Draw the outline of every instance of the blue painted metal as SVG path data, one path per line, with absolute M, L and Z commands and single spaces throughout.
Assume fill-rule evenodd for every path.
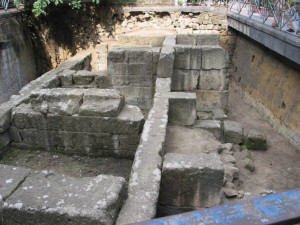
M 156 219 L 149 221 L 135 223 L 135 225 L 226 225 L 233 225 L 272 224 L 294 224 L 300 222 L 300 189 L 296 189 L 280 193 L 273 194 L 263 197 L 259 197 L 255 199 L 246 201 L 239 203 L 225 205 L 213 208 L 207 209 L 166 217 Z

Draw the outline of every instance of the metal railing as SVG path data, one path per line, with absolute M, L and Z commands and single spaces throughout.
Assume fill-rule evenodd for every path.
M 272 22 L 272 26 L 278 27 L 280 30 L 287 25 L 288 28 L 292 28 L 294 26 L 290 24 L 297 19 L 297 12 L 296 8 L 290 7 L 289 0 L 232 0 L 232 1 L 229 7 L 230 11 L 240 14 L 259 21 L 265 24 L 268 20 Z

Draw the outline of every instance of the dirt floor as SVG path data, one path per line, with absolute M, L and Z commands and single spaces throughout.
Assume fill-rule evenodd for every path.
M 243 157 L 243 153 L 238 145 L 236 145 L 234 155 L 236 159 L 238 167 L 240 171 L 238 189 L 243 190 L 244 194 L 244 198 L 242 199 L 253 198 L 262 195 L 298 188 L 300 187 L 300 151 L 299 151 L 287 141 L 287 139 L 275 131 L 263 117 L 249 104 L 244 100 L 238 88 L 234 87 L 234 85 L 230 85 L 229 90 L 229 103 L 228 120 L 233 120 L 241 123 L 244 127 L 245 133 L 247 133 L 249 129 L 254 128 L 261 130 L 266 134 L 268 147 L 266 151 L 250 151 L 255 166 L 255 170 L 251 172 L 244 168 L 241 162 Z
M 128 181 L 132 165 L 132 160 L 123 159 L 105 158 L 93 158 L 77 156 L 69 156 L 56 153 L 52 152 L 38 151 L 33 151 L 12 149 L 6 152 L 6 153 L 0 161 L 1 164 L 5 164 L 14 166 L 30 168 L 36 170 L 49 170 L 58 173 L 73 177 L 91 177 L 96 176 L 102 174 L 118 176 L 124 177 Z

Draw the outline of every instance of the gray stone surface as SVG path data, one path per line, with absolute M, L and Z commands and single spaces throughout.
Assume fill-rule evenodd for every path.
M 219 140 L 221 140 L 223 138 L 222 135 L 222 130 L 221 121 L 215 120 L 202 120 L 200 121 L 196 121 L 196 124 L 195 122 L 194 127 L 199 128 L 205 129 L 209 131 L 214 134 L 215 137 Z
M 174 69 L 174 72 L 172 76 L 172 91 L 192 91 L 198 89 L 199 85 L 199 81 L 200 71 L 198 70 L 190 70 Z
M 30 170 L 24 168 L 16 167 L 5 165 L 0 164 L 0 201 L 1 205 L 16 189 L 26 178 L 30 173 Z
M 4 132 L 5 131 L 9 128 L 10 124 L 11 116 L 11 110 L 13 106 L 10 102 L 6 102 L 0 106 L 0 133 Z
M 69 223 L 76 224 L 113 224 L 118 212 L 123 196 L 125 178 L 103 175 L 95 177 L 77 178 L 73 178 L 62 175 L 58 175 L 47 171 L 43 171 L 32 175 L 25 180 L 22 184 L 3 204 L 3 219 L 5 224 L 65 224 Z
M 77 73 L 76 72 L 75 70 L 70 70 L 68 69 L 63 71 L 58 75 L 59 81 L 60 79 L 61 86 L 72 86 L 74 84 L 73 81 L 73 74 Z
M 167 78 L 172 76 L 173 72 L 174 64 L 174 60 L 175 54 L 174 47 L 176 43 L 176 36 L 174 35 L 170 36 L 167 36 L 164 41 L 163 46 L 161 49 L 160 55 L 157 68 L 157 77 L 163 78 Z
M 197 114 L 197 120 L 209 120 L 213 119 L 213 112 L 209 111 L 208 112 L 202 111 L 198 111 Z
M 5 133 L 0 133 L 0 156 L 2 152 L 2 151 L 6 149 L 5 148 L 9 145 L 10 141 L 9 132 L 3 132 Z
M 248 149 L 255 150 L 265 150 L 267 149 L 266 136 L 264 133 L 259 130 L 255 129 L 250 129 L 248 133 L 246 138 L 245 139 L 245 144 Z
M 219 45 L 219 35 L 217 34 L 205 34 L 197 35 L 189 34 L 185 35 L 179 34 L 181 35 L 177 35 L 177 44 L 184 45 L 200 45 L 198 46 L 205 45 Z
M 235 121 L 224 121 L 224 136 L 225 142 L 231 143 L 238 144 L 242 143 L 244 136 L 244 131 L 243 126 L 239 123 Z
M 225 111 L 227 110 L 228 102 L 228 91 L 208 91 L 196 90 L 197 102 L 197 111 L 212 111 L 217 108 L 219 108 Z
M 224 170 L 224 176 L 226 180 L 226 182 L 227 182 L 231 183 L 233 180 L 238 178 L 239 176 L 239 169 L 232 164 L 230 163 L 225 163 L 227 164 L 223 164 Z
M 203 59 L 202 52 L 202 47 L 192 46 L 176 45 L 175 48 L 175 54 L 174 69 L 199 70 L 202 68 L 202 57 Z
M 224 171 L 219 155 L 215 153 L 207 154 L 197 154 L 193 155 L 169 153 L 165 155 L 163 164 L 162 177 L 159 201 L 160 205 L 196 208 L 201 207 L 211 207 L 220 204 L 221 197 L 220 195 L 223 184 Z
M 227 119 L 227 116 L 222 109 L 218 108 L 217 108 L 213 110 L 213 119 L 218 120 L 224 121 L 223 120 Z
M 224 49 L 219 46 L 202 46 L 202 69 L 206 70 L 217 69 L 225 69 L 229 67 L 229 59 L 228 54 Z
M 173 92 L 165 94 L 169 97 L 169 102 L 170 106 L 169 111 L 169 121 L 171 124 L 184 125 L 193 125 L 195 121 L 196 117 L 196 97 L 194 93 Z
M 157 78 L 156 80 L 155 93 L 161 93 L 170 92 L 171 90 L 171 78 Z
M 199 89 L 202 90 L 214 90 L 219 91 L 228 90 L 229 74 L 227 69 L 222 69 L 220 70 L 201 70 L 200 72 L 199 85 Z

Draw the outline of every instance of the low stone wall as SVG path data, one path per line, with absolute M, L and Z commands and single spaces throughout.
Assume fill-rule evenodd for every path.
M 46 84 L 55 78 L 58 73 L 62 72 L 67 69 L 75 70 L 88 69 L 90 68 L 90 52 L 82 52 L 67 61 L 59 67 L 48 72 L 43 75 L 37 79 L 34 80 L 25 86 L 20 90 L 19 95 L 13 95 L 10 100 L 4 103 L 0 107 L 0 154 L 2 154 L 8 147 L 11 141 L 10 139 L 9 130 L 11 123 L 11 113 L 13 109 L 23 103 L 28 103 L 30 94 L 33 90 L 37 90 L 43 88 L 45 84 Z
M 273 51 L 257 43 L 243 35 L 239 35 L 237 41 L 237 46 L 235 54 L 233 58 L 233 64 L 231 73 L 238 86 L 242 88 L 242 91 L 251 104 L 264 116 L 273 127 L 286 137 L 296 148 L 300 149 L 300 112 L 299 114 L 300 104 L 299 100 L 300 92 L 300 66 L 278 55 L 275 55 Z

